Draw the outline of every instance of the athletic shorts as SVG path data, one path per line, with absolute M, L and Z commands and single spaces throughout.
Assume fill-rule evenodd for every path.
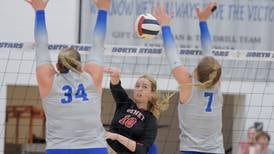
M 181 151 L 180 154 L 213 154 L 211 153 L 200 152 L 188 151 Z
M 86 149 L 47 149 L 45 154 L 108 154 L 108 152 L 107 148 L 90 148 Z

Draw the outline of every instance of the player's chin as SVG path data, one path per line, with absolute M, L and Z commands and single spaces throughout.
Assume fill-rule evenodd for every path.
M 136 103 L 140 101 L 140 97 L 139 97 L 136 95 L 134 95 L 134 99 Z
M 143 102 L 143 100 L 142 96 L 135 96 L 134 99 L 136 104 Z

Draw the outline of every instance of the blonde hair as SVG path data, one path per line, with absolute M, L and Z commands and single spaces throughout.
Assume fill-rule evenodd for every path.
M 266 132 L 264 131 L 259 132 L 257 133 L 255 138 L 257 142 L 260 138 L 263 138 L 261 137 L 267 138 L 268 142 L 272 139 L 271 138 L 270 135 Z
M 61 50 L 58 56 L 58 61 L 59 69 L 60 73 L 64 73 L 70 70 L 77 73 L 81 73 L 82 71 L 81 59 L 80 55 L 75 49 L 71 48 L 67 48 L 62 50 Z
M 139 79 L 142 78 L 146 79 L 151 82 L 151 91 L 155 93 L 154 94 L 150 100 L 148 102 L 148 110 L 153 113 L 154 116 L 158 119 L 159 119 L 160 115 L 161 112 L 165 111 L 169 108 L 170 100 L 176 93 L 176 92 L 169 93 L 160 99 L 160 95 L 157 91 L 157 81 L 152 77 L 148 75 L 144 75 L 140 77 L 139 78 Z
M 219 80 L 220 79 L 222 70 L 220 65 L 216 59 L 212 57 L 206 56 L 208 57 L 204 57 L 199 63 L 196 69 L 197 74 L 197 78 L 199 82 L 200 83 L 196 83 L 192 84 L 192 85 L 197 87 L 201 89 L 208 89 L 213 87 Z

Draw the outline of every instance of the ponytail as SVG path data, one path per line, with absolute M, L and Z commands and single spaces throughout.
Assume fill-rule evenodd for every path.
M 172 97 L 177 93 L 175 92 L 171 92 L 169 93 L 164 96 L 159 100 L 158 97 L 159 99 L 159 94 L 156 94 L 157 100 L 155 100 L 148 103 L 152 104 L 151 107 L 150 111 L 151 111 L 156 118 L 159 119 L 160 115 L 161 112 L 166 111 L 169 107 L 170 101 Z
M 202 82 L 196 83 L 194 83 L 193 86 L 195 86 L 201 89 L 208 89 L 212 87 L 212 85 L 213 87 L 215 83 L 214 82 L 217 76 L 218 76 L 218 71 L 221 69 L 219 68 L 215 67 L 211 69 L 213 70 L 209 75 L 209 80 L 205 82 L 201 83 Z
M 82 67 L 81 62 L 80 55 L 77 51 L 72 48 L 68 48 L 63 50 L 59 53 L 58 59 L 58 63 L 60 67 L 59 71 L 62 73 L 66 72 L 66 71 L 70 70 L 77 73 L 81 73 L 82 71 Z
M 212 57 L 208 56 L 206 57 L 204 57 L 199 63 L 196 69 L 197 77 L 199 83 L 195 83 L 190 85 L 195 86 L 201 89 L 208 89 L 214 86 L 219 80 L 221 76 L 221 72 L 222 70 L 220 65 L 216 59 Z

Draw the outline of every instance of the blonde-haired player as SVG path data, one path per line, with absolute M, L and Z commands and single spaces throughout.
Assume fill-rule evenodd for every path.
M 59 72 L 57 73 L 50 61 L 50 55 L 48 49 L 48 39 L 45 21 L 45 10 L 48 0 L 28 0 L 27 2 L 31 4 L 35 11 L 36 16 L 35 21 L 36 62 L 36 75 L 39 87 L 39 90 L 47 120 L 46 123 L 46 154 L 107 154 L 107 146 L 105 138 L 105 131 L 101 122 L 101 99 L 102 89 L 101 85 L 103 76 L 103 56 L 105 35 L 106 31 L 107 11 L 110 5 L 110 0 L 97 0 L 95 3 L 99 10 L 93 37 L 93 52 L 89 52 L 87 56 L 87 62 L 82 68 L 80 54 L 72 48 L 65 49 L 60 52 L 58 56 L 57 68 Z
M 121 83 L 119 70 L 115 68 L 106 68 L 105 72 L 110 74 L 110 86 L 111 92 L 116 104 L 116 108 L 114 116 L 111 123 L 110 129 L 106 136 L 108 144 L 113 150 L 119 154 L 128 154 L 132 153 L 139 154 L 147 154 L 149 150 L 156 152 L 150 149 L 156 138 L 157 132 L 157 119 L 160 117 L 160 113 L 168 109 L 170 98 L 174 95 L 170 95 L 161 100 L 157 91 L 157 81 L 152 77 L 147 75 L 143 75 L 139 77 L 135 84 L 133 92 L 133 96 L 134 97 L 130 98 L 122 86 Z
M 181 154 L 211 154 L 224 153 L 222 129 L 222 115 L 223 97 L 220 88 L 221 67 L 219 63 L 211 54 L 211 41 L 206 21 L 216 8 L 216 3 L 210 3 L 207 7 L 201 10 L 197 8 L 197 14 L 200 21 L 201 39 L 203 52 L 202 53 L 204 56 L 199 62 L 194 72 L 190 72 L 186 67 L 182 65 L 178 55 L 176 54 L 177 48 L 169 24 L 171 19 L 167 14 L 164 8 L 160 6 L 157 7 L 155 11 L 155 16 L 159 21 L 162 27 L 163 37 L 165 52 L 172 70 L 172 74 L 181 86 L 180 91 L 180 102 L 178 106 L 179 125 L 181 130 L 180 139 L 180 148 Z

